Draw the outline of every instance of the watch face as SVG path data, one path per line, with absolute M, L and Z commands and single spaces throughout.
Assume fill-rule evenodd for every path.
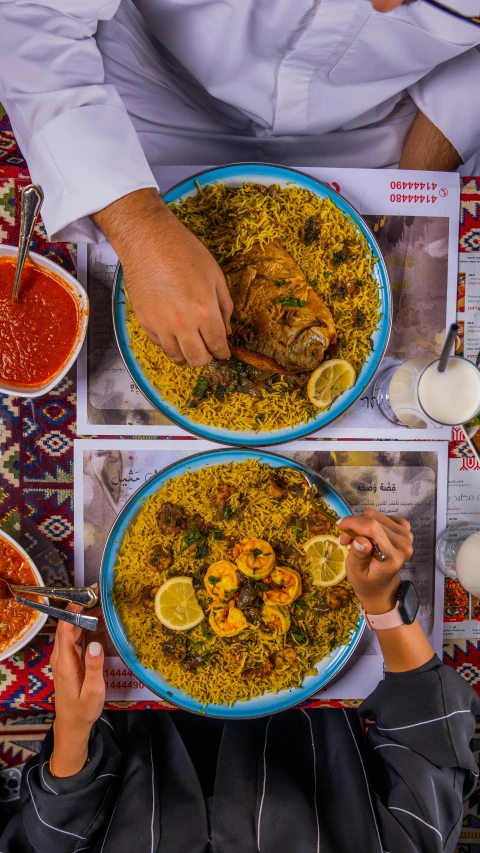
M 410 581 L 403 581 L 400 586 L 397 595 L 397 600 L 399 603 L 399 610 L 405 624 L 412 624 L 415 620 L 419 605 L 419 598 L 414 584 Z

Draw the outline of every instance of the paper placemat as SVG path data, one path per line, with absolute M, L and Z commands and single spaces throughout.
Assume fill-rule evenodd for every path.
M 435 569 L 434 551 L 437 532 L 444 529 L 446 523 L 448 450 L 445 442 L 426 442 L 416 446 L 406 442 L 396 442 L 394 449 L 383 442 L 364 442 L 327 441 L 317 445 L 307 440 L 277 447 L 276 452 L 308 465 L 330 481 L 357 513 L 367 506 L 409 518 L 415 537 L 415 554 L 401 574 L 415 581 L 421 603 L 419 618 L 438 655 L 442 650 L 443 574 Z M 75 442 L 74 452 L 75 514 L 75 583 L 80 586 L 97 581 L 105 541 L 117 515 L 134 492 L 157 472 L 176 461 L 219 446 L 209 442 L 193 440 L 180 441 L 146 441 L 131 439 L 89 439 Z M 356 699 L 367 696 L 383 676 L 383 660 L 375 635 L 367 630 L 358 648 L 340 677 L 318 695 L 322 699 Z M 104 633 L 101 638 L 106 650 L 105 673 L 107 700 L 148 700 L 157 698 L 127 670 Z
M 417 355 L 440 352 L 447 324 L 455 320 L 456 310 L 460 186 L 458 174 L 402 172 L 402 182 L 396 170 L 340 170 L 311 168 L 305 171 L 333 185 L 363 214 L 370 225 L 384 255 L 391 281 L 393 297 L 393 329 L 383 366 Z M 86 344 L 79 359 L 78 374 L 78 432 L 85 435 L 189 435 L 155 410 L 138 389 L 125 368 L 115 340 L 112 319 L 112 285 L 118 259 L 107 242 L 99 245 L 78 246 L 78 274 L 88 291 L 91 302 L 91 314 Z M 371 384 L 352 408 L 340 418 L 314 435 L 318 437 L 419 438 L 450 438 L 451 430 L 447 427 L 418 430 L 393 426 L 378 411 Z M 162 192 L 202 167 L 162 167 L 156 174 Z

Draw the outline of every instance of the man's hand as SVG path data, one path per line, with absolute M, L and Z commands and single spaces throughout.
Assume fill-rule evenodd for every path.
M 351 546 L 346 563 L 347 577 L 365 610 L 373 615 L 387 612 L 395 607 L 395 598 L 400 582 L 398 572 L 405 562 L 411 557 L 413 552 L 412 545 L 413 539 L 409 522 L 402 518 L 386 516 L 373 509 L 368 508 L 359 516 L 353 516 L 342 519 L 339 525 L 340 529 L 351 529 L 360 535 L 354 541 L 347 534 L 342 532 L 340 540 L 342 544 Z M 370 539 L 375 540 L 386 556 L 386 560 L 382 563 L 372 558 L 372 547 Z
M 54 647 L 51 659 L 55 690 L 54 750 L 51 760 L 51 768 L 54 776 L 67 776 L 74 775 L 82 769 L 86 762 L 88 754 L 88 741 L 91 728 L 101 714 L 105 699 L 105 687 L 103 675 L 104 651 L 99 643 L 90 643 L 85 654 L 85 663 L 82 662 L 82 629 L 62 621 L 58 621 Z M 67 609 L 80 613 L 83 608 L 77 605 L 69 604 Z
M 450 171 L 455 171 L 463 162 L 457 151 L 440 130 L 422 112 L 418 111 L 406 140 L 399 163 L 399 169 Z
M 113 246 L 122 264 L 128 292 L 136 317 L 152 341 L 160 347 L 173 361 L 180 363 L 186 360 L 193 366 L 199 367 L 209 362 L 213 356 L 222 360 L 230 357 L 227 335 L 233 304 L 221 269 L 205 247 L 175 216 L 164 203 L 155 189 L 145 189 L 126 195 L 92 217 Z

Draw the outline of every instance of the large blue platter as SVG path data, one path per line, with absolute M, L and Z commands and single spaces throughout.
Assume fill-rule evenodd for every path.
M 120 513 L 108 537 L 103 556 L 100 577 L 100 589 L 103 612 L 109 634 L 120 656 L 126 665 L 146 687 L 165 700 L 183 709 L 216 717 L 231 718 L 251 718 L 279 712 L 304 701 L 321 689 L 342 670 L 356 648 L 364 629 L 364 620 L 362 616 L 349 644 L 338 648 L 316 665 L 317 675 L 306 677 L 300 688 L 265 694 L 248 701 L 235 703 L 231 706 L 215 704 L 204 706 L 183 691 L 172 687 L 160 673 L 146 668 L 139 660 L 121 622 L 112 599 L 115 566 L 125 533 L 134 521 L 144 500 L 158 492 L 167 481 L 180 476 L 187 471 L 195 471 L 205 467 L 255 459 L 274 467 L 286 467 L 307 472 L 332 510 L 341 518 L 351 514 L 350 508 L 335 490 L 317 474 L 298 463 L 281 455 L 247 449 L 224 449 L 194 455 L 169 466 L 146 483 L 135 493 Z
M 368 225 L 347 200 L 321 181 L 296 170 L 269 164 L 235 164 L 207 170 L 179 183 L 165 194 L 164 199 L 168 204 L 196 194 L 198 185 L 203 186 L 217 182 L 224 183 L 230 186 L 241 186 L 244 182 L 268 185 L 275 183 L 281 186 L 293 185 L 308 189 L 321 198 L 329 197 L 343 212 L 353 220 L 364 236 L 373 255 L 378 258 L 372 273 L 378 284 L 381 315 L 379 324 L 372 337 L 372 350 L 353 387 L 336 399 L 329 410 L 318 413 L 314 420 L 278 430 L 257 432 L 214 427 L 193 422 L 188 416 L 180 413 L 177 408 L 163 398 L 159 390 L 150 381 L 133 355 L 126 323 L 127 314 L 122 267 L 118 267 L 113 294 L 113 319 L 117 342 L 125 364 L 133 380 L 151 403 L 170 420 L 192 434 L 223 444 L 242 446 L 268 446 L 301 438 L 326 426 L 345 412 L 362 394 L 373 378 L 380 364 L 386 349 L 391 329 L 392 302 L 390 284 L 387 269 L 378 245 Z

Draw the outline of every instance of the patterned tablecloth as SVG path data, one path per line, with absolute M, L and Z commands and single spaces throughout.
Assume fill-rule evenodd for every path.
M 31 401 L 0 396 L 0 526 L 21 542 L 37 563 L 46 582 L 69 582 L 73 576 L 73 440 L 76 436 L 75 370 L 47 396 Z M 43 632 L 19 654 L 0 664 L 0 712 L 10 710 L 49 710 L 53 704 L 53 685 L 49 663 L 55 626 L 48 622 Z M 16 244 L 19 224 L 19 192 L 28 181 L 28 172 L 5 116 L 0 114 L 0 242 Z M 460 251 L 480 252 L 480 178 L 463 178 L 460 218 Z M 480 641 L 459 640 L 445 643 L 444 656 L 446 663 L 456 667 L 480 694 Z M 75 246 L 48 243 L 42 224 L 35 228 L 32 250 L 48 256 L 71 272 L 75 272 Z M 452 444 L 452 454 L 469 453 L 467 448 Z

